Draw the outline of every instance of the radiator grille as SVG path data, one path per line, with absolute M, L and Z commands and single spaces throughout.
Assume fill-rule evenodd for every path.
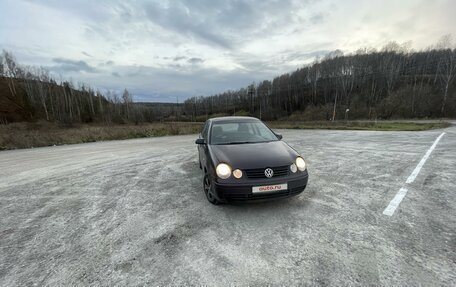
M 245 172 L 248 178 L 254 179 L 258 179 L 267 178 L 264 173 L 265 169 L 266 168 L 262 168 L 260 169 L 249 169 L 245 170 Z M 273 169 L 273 174 L 272 178 L 274 178 L 288 175 L 289 171 L 289 165 L 285 166 L 271 167 L 272 171 Z

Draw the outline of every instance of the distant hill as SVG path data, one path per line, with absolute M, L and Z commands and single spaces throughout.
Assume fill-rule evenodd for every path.
M 182 112 L 182 104 L 164 103 L 133 103 L 132 95 L 125 89 L 121 94 L 115 93 L 110 93 L 106 96 L 85 84 L 80 84 L 76 87 L 72 82 L 65 81 L 59 84 L 51 78 L 48 71 L 42 68 L 20 66 L 10 52 L 4 51 L 0 55 L 0 123 L 7 123 L 23 121 L 32 121 L 43 120 L 69 126 L 80 123 L 103 123 L 107 124 L 114 123 L 122 124 L 161 121 L 186 120 L 185 116 L 178 115 Z
M 25 121 L 32 121 L 43 119 L 65 123 L 89 122 L 102 122 L 107 120 L 121 123 L 128 122 L 147 122 L 167 120 L 188 120 L 182 114 L 183 104 L 170 103 L 132 102 L 127 103 L 119 97 L 108 99 L 102 95 L 89 89 L 82 91 L 72 88 L 69 83 L 58 84 L 54 82 L 44 82 L 37 80 L 11 78 L 1 76 L 0 81 L 0 122 L 7 123 Z M 128 107 L 132 111 L 127 111 Z
M 295 120 L 328 120 L 361 119 L 420 118 L 456 117 L 456 49 L 452 47 L 442 47 L 420 51 L 410 50 L 393 42 L 386 46 L 380 51 L 363 49 L 351 54 L 345 55 L 340 51 L 334 51 L 324 58 L 290 73 L 286 73 L 271 80 L 265 80 L 236 90 L 232 90 L 207 97 L 193 97 L 184 102 L 184 113 L 191 114 L 195 117 L 220 113 L 233 114 L 245 113 L 268 120 L 284 119 Z
M 79 122 L 91 122 L 101 120 L 100 110 L 109 110 L 109 101 L 101 95 L 89 90 L 80 90 L 74 89 L 70 83 L 65 82 L 60 85 L 52 81 L 43 81 L 35 79 L 29 79 L 6 77 L 0 77 L 0 121 L 4 122 L 33 121 L 44 119 L 50 121 L 56 121 L 65 124 L 69 124 Z

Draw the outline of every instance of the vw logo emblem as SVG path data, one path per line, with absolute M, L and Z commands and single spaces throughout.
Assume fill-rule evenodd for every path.
M 271 178 L 272 177 L 274 173 L 272 169 L 270 168 L 266 168 L 264 172 L 264 173 L 267 178 Z

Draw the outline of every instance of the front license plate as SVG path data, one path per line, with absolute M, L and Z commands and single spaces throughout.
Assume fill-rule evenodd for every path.
M 271 192 L 285 190 L 287 190 L 287 183 L 283 183 L 285 184 L 268 185 L 264 186 L 260 186 L 252 187 L 252 193 L 256 193 Z

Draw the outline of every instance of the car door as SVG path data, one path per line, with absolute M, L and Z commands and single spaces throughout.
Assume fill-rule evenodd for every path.
M 200 138 L 202 138 L 205 140 L 206 144 L 202 144 L 198 145 L 198 147 L 199 159 L 202 166 L 205 167 L 206 165 L 206 155 L 207 149 L 208 135 L 209 123 L 210 122 L 206 121 L 203 127 L 202 131 L 200 135 Z

